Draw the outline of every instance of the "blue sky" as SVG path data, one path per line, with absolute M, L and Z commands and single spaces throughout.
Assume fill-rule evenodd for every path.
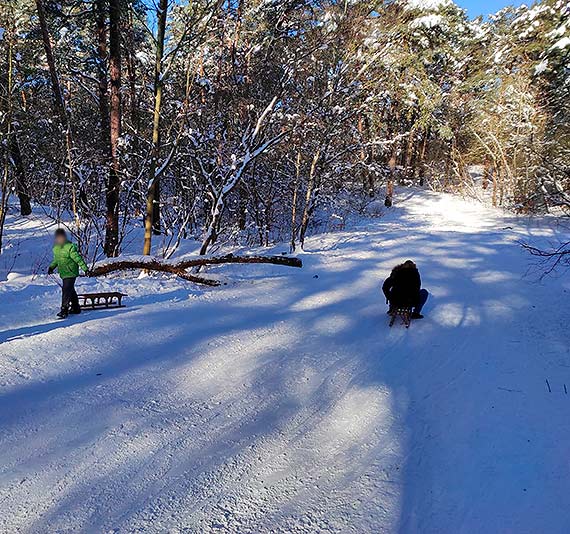
M 464 8 L 466 8 L 470 17 L 475 17 L 479 15 L 487 15 L 495 12 L 509 5 L 518 5 L 525 3 L 528 5 L 532 4 L 532 0 L 525 2 L 517 0 L 510 1 L 506 0 L 455 0 L 457 4 Z

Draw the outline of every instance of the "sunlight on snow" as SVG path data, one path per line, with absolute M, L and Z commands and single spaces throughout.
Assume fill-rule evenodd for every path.
M 222 340 L 204 343 L 195 349 L 198 356 L 188 364 L 177 368 L 174 372 L 176 380 L 182 393 L 193 396 L 197 394 L 202 394 L 206 397 L 224 389 L 229 385 L 240 381 L 264 363 L 266 357 L 274 352 L 276 346 L 288 347 L 294 339 L 294 333 L 284 327 L 280 332 L 278 328 L 265 327 L 227 335 Z M 231 363 L 232 372 L 228 375 L 228 367 Z M 188 384 L 192 384 L 191 392 L 188 389 Z
M 487 284 L 505 282 L 516 278 L 512 273 L 501 271 L 480 271 L 473 275 L 472 280 L 478 283 L 483 284 Z
M 332 335 L 347 331 L 354 325 L 354 321 L 345 315 L 335 314 L 333 315 L 329 315 L 325 317 L 316 319 L 313 324 L 313 331 L 316 333 L 326 335 Z
M 384 386 L 354 387 L 347 390 L 330 409 L 323 410 L 289 446 L 286 455 L 281 453 L 281 445 L 277 442 L 274 449 L 266 452 L 269 457 L 279 457 L 278 466 L 263 476 L 264 484 L 274 485 L 285 479 L 290 479 L 287 499 L 294 503 L 305 494 L 306 483 L 310 480 L 322 506 L 329 501 L 331 507 L 336 502 L 341 514 L 344 507 L 352 513 L 371 513 L 385 517 L 385 527 L 395 528 L 402 504 L 400 492 L 393 490 L 401 484 L 403 457 L 403 431 L 395 424 L 394 401 L 391 392 Z M 381 497 L 381 504 L 374 500 L 362 501 L 364 487 Z M 346 502 L 358 503 L 358 509 L 362 505 L 363 510 L 358 512 Z M 374 488 L 368 488 L 375 476 Z
M 468 307 L 461 303 L 448 303 L 437 306 L 433 311 L 432 316 L 433 320 L 443 326 L 449 327 L 468 326 L 476 326 L 480 324 L 481 320 L 479 313 L 472 307 Z
M 364 275 L 362 278 L 351 284 L 334 289 L 328 288 L 320 292 L 312 294 L 299 300 L 290 307 L 290 311 L 306 311 L 313 310 L 337 304 L 353 299 L 358 292 L 369 288 L 370 284 L 370 278 Z M 378 284 L 377 278 L 374 283 Z

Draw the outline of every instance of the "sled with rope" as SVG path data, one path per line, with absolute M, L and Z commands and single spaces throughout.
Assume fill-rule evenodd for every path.
M 122 301 L 124 297 L 129 296 L 124 293 L 118 292 L 97 292 L 95 293 L 78 293 L 78 299 L 81 310 L 112 309 L 125 307 Z M 48 275 L 60 288 L 62 285 L 56 277 L 52 275 Z
M 78 294 L 81 309 L 86 310 L 105 309 L 122 308 L 126 306 L 122 302 L 123 297 L 127 296 L 126 294 L 119 292 L 99 292 L 97 293 L 86 293 Z

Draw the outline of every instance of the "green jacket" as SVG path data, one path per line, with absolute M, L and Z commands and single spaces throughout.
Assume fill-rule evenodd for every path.
M 79 274 L 79 267 L 85 272 L 88 272 L 88 267 L 78 250 L 75 244 L 68 241 L 63 245 L 55 245 L 53 248 L 53 260 L 50 265 L 51 268 L 57 268 L 59 274 L 62 279 L 66 278 L 77 277 Z

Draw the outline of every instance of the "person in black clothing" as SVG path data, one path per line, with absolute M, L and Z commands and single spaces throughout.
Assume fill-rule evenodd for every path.
M 419 272 L 415 264 L 411 259 L 395 267 L 388 278 L 383 283 L 382 290 L 390 306 L 390 309 L 397 307 L 409 307 L 413 308 L 411 319 L 422 319 L 421 311 L 427 299 L 429 294 L 427 290 L 421 288 L 421 280 Z

